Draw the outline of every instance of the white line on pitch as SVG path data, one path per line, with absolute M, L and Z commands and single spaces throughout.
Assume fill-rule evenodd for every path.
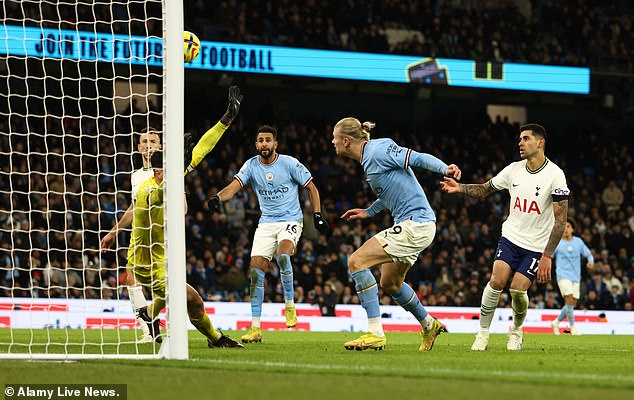
M 634 382 L 634 376 L 614 375 L 564 373 L 542 372 L 534 372 L 491 370 L 469 370 L 442 368 L 433 368 L 417 367 L 417 371 L 444 374 L 451 374 L 462 373 L 485 376 L 489 375 L 521 377 L 526 378 L 551 378 L 559 380 L 564 379 L 577 379 L 599 381 L 604 381 L 608 380 L 615 381 Z M 302 368 L 316 370 L 335 370 L 381 371 L 400 372 L 407 373 L 412 371 L 409 369 L 402 369 L 391 367 L 368 366 L 360 365 L 326 364 L 310 364 L 264 361 L 235 360 L 217 359 L 191 359 L 194 361 L 218 364 L 253 365 L 267 367 Z

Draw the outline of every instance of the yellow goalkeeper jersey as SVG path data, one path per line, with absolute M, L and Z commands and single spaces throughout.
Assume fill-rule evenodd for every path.
M 149 269 L 164 263 L 164 211 L 162 195 L 162 186 L 158 184 L 153 176 L 142 183 L 139 188 L 134 206 L 134 225 L 131 236 L 131 241 L 135 245 L 128 254 L 128 262 L 136 268 L 145 268 Z
M 133 173 L 131 177 L 132 191 L 131 190 L 132 200 L 132 204 L 136 203 L 137 194 L 140 187 L 143 183 L 152 177 L 154 173 L 152 168 L 140 168 Z M 135 243 L 131 235 L 127 256 L 129 260 L 133 256 L 135 245 Z M 134 217 L 132 221 L 131 229 L 134 230 Z

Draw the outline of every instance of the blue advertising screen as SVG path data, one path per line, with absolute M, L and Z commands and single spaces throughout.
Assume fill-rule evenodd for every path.
M 478 62 L 466 60 L 324 50 L 202 41 L 200 55 L 184 67 L 205 70 L 325 78 L 400 83 L 418 82 L 423 84 L 495 89 L 534 91 L 579 94 L 588 94 L 590 90 L 590 68 L 492 62 Z M 163 54 L 163 38 L 88 32 L 31 27 L 0 25 L 0 54 L 29 57 L 79 60 L 153 66 L 162 66 Z

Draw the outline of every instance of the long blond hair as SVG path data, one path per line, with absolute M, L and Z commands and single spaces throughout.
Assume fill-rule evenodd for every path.
M 374 128 L 376 124 L 372 122 L 368 121 L 362 123 L 357 119 L 353 117 L 347 117 L 340 120 L 335 126 L 335 128 L 339 128 L 339 132 L 344 135 L 346 135 L 356 139 L 366 140 L 370 140 L 370 131 Z

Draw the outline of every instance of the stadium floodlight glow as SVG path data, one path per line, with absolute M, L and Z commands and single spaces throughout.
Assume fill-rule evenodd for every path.
M 0 326 L 0 358 L 22 359 L 157 358 L 187 359 L 188 355 L 185 268 L 183 151 L 184 114 L 183 61 L 183 2 L 179 0 L 156 0 L 101 2 L 82 0 L 74 2 L 44 2 L 37 0 L 8 0 L 0 3 L 4 18 L 0 30 L 0 180 Z M 161 133 L 165 155 L 165 240 L 167 272 L 165 314 L 159 314 L 164 326 L 162 343 L 139 343 L 140 330 L 125 291 L 125 257 L 131 229 L 120 229 L 112 251 L 101 252 L 100 239 L 124 216 L 132 195 L 131 176 L 135 169 L 145 170 L 138 147 L 142 129 L 153 127 Z M 122 299 L 126 307 L 112 307 L 111 299 Z M 27 320 L 28 327 L 15 322 Z
M 414 83 L 492 89 L 584 94 L 590 93 L 590 68 L 499 62 L 478 62 L 467 60 L 324 50 L 219 42 L 201 41 L 200 56 L 191 63 L 186 64 L 186 68 L 220 71 L 355 80 L 401 83 Z M 57 29 L 4 25 L 0 31 L 0 54 L 48 58 L 59 58 L 157 66 L 162 63 L 163 44 L 160 38 L 146 37 L 111 33 L 72 31 Z

